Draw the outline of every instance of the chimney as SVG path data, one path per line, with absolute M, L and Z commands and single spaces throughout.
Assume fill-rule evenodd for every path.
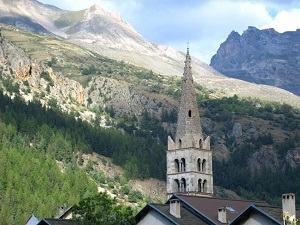
M 296 218 L 296 213 L 295 198 L 295 194 L 293 193 L 286 193 L 288 194 L 283 194 L 282 197 L 282 205 L 283 215 L 286 212 L 290 214 L 292 216 L 294 215 Z
M 222 223 L 227 223 L 227 216 L 226 207 L 220 207 L 222 208 L 218 208 L 218 220 Z
M 170 200 L 170 214 L 177 218 L 181 218 L 180 207 L 180 201 L 175 199 L 176 200 Z

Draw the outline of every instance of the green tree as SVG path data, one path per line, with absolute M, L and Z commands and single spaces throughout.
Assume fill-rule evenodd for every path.
M 112 225 L 131 225 L 135 224 L 134 216 L 131 207 L 123 205 L 117 202 L 116 198 L 111 198 L 105 191 L 94 196 L 83 199 L 77 204 L 79 205 L 74 206 L 74 215 L 81 215 L 74 219 L 80 222 L 80 224 L 89 225 L 99 224 Z
M 57 58 L 53 56 L 52 56 L 51 60 L 48 61 L 47 64 L 50 68 L 51 67 L 55 64 L 57 63 Z

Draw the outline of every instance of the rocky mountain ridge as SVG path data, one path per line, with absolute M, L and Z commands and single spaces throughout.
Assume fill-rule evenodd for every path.
M 167 97 L 168 101 L 165 100 L 157 94 L 145 91 L 140 87 L 134 87 L 133 84 L 113 78 L 98 76 L 89 79 L 89 82 L 84 86 L 78 81 L 71 79 L 39 61 L 31 57 L 27 52 L 15 45 L 6 38 L 6 29 L 2 25 L 2 31 L 0 34 L 0 61 L 1 85 L 6 93 L 13 97 L 18 93 L 27 101 L 37 101 L 44 105 L 58 106 L 63 111 L 69 113 L 74 112 L 83 119 L 90 121 L 96 119 L 96 112 L 112 107 L 117 114 L 126 114 L 130 116 L 139 116 L 146 108 L 157 114 L 161 113 L 162 109 L 169 110 L 176 103 Z M 22 35 L 22 32 L 12 27 L 15 32 Z M 90 54 L 88 50 L 83 54 Z M 100 123 L 105 126 L 105 122 Z M 9 30 L 12 28 L 5 27 Z
M 35 32 L 39 32 L 48 35 L 56 36 L 65 40 L 76 44 L 104 56 L 152 70 L 154 72 L 164 75 L 180 77 L 183 71 L 184 53 L 175 50 L 167 46 L 163 46 L 152 43 L 146 40 L 133 29 L 129 24 L 122 20 L 118 14 L 105 12 L 100 6 L 93 6 L 85 10 L 77 11 L 70 11 L 62 10 L 53 6 L 44 4 L 34 0 L 14 0 L 12 1 L 0 0 L 0 21 Z M 243 97 L 249 97 L 282 102 L 287 102 L 292 105 L 300 106 L 300 102 L 298 97 L 292 95 L 284 90 L 265 85 L 256 85 L 236 79 L 228 78 L 219 73 L 197 58 L 193 58 L 193 73 L 195 81 L 213 92 L 216 97 L 237 95 Z M 45 55 L 35 55 L 36 60 L 42 60 Z M 58 57 L 53 55 L 50 49 L 48 57 Z
M 155 44 L 145 39 L 134 30 L 131 25 L 125 22 L 118 13 L 109 13 L 103 10 L 100 6 L 94 5 L 87 9 L 78 11 L 67 11 L 33 0 L 14 0 L 12 1 L 0 0 L 0 22 L 1 22 L 32 31 L 47 34 L 51 34 L 83 46 L 104 55 L 114 59 L 127 62 L 150 69 L 158 73 L 178 76 L 178 72 L 182 70 L 182 61 L 184 61 L 184 53 L 175 50 L 169 47 Z M 220 75 L 200 60 L 195 58 L 194 63 L 198 65 L 201 69 L 206 71 L 202 75 Z M 196 69 L 195 74 L 201 75 Z
M 281 33 L 276 32 L 274 29 L 268 29 L 260 30 L 254 27 L 248 27 L 248 29 L 241 35 L 233 30 L 225 41 L 221 45 L 217 52 L 217 54 L 212 57 L 210 65 L 217 70 L 229 77 L 235 78 L 259 84 L 269 85 L 281 88 L 291 92 L 300 96 L 300 80 L 299 82 L 300 72 L 300 29 L 293 31 Z
M 12 35 L 6 32 L 15 32 L 17 36 L 21 35 L 30 35 L 21 31 L 11 30 L 16 28 L 2 27 L 2 31 L 0 43 L 0 71 L 2 71 L 2 84 L 10 82 L 14 85 L 18 85 L 18 91 L 24 99 L 31 101 L 38 101 L 45 105 L 48 105 L 54 102 L 64 111 L 69 113 L 72 112 L 83 119 L 91 121 L 95 120 L 97 112 L 106 108 L 112 108 L 117 115 L 126 115 L 136 117 L 140 117 L 145 109 L 155 115 L 160 116 L 163 111 L 169 111 L 178 105 L 177 101 L 164 94 L 153 92 L 153 86 L 156 82 L 152 83 L 146 82 L 139 87 L 130 80 L 121 80 L 121 77 L 99 76 L 93 76 L 89 79 L 88 83 L 84 86 L 79 82 L 72 79 L 57 72 L 52 68 L 32 58 L 27 52 L 10 42 L 5 36 Z M 250 137 L 252 130 L 255 134 L 257 128 L 253 123 L 250 127 L 246 122 L 242 123 L 237 121 L 232 130 L 233 135 L 237 140 L 243 136 Z M 202 125 L 208 132 L 213 132 L 214 123 L 210 119 L 203 118 Z M 229 154 L 229 150 L 222 144 L 218 147 L 223 154 L 215 153 L 217 157 L 225 157 Z M 101 124 L 104 126 L 109 121 L 104 121 L 105 113 L 102 118 L 97 119 L 104 120 Z M 165 129 L 172 130 L 172 125 L 165 124 Z M 151 87 L 149 90 L 142 88 L 143 85 Z M 159 88 L 165 89 L 169 86 L 163 86 Z M 167 82 L 161 79 L 160 83 Z M 210 95 L 215 96 L 214 91 Z M 223 143 L 222 137 L 219 142 Z M 80 52 L 75 48 L 75 52 Z M 16 93 L 12 92 L 10 94 L 14 95 Z M 264 127 L 269 127 L 265 123 Z M 283 132 L 280 136 L 284 137 Z M 64 66 L 69 67 L 65 63 Z M 62 44 L 57 45 L 62 47 Z M 70 47 L 66 46 L 67 50 Z M 62 60 L 67 62 L 67 59 Z M 242 89 L 242 86 L 237 86 Z M 62 71 L 59 67 L 59 71 Z

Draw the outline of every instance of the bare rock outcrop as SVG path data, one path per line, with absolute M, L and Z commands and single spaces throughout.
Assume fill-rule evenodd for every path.
M 112 108 L 118 114 L 125 114 L 131 116 L 140 116 L 144 110 L 148 110 L 152 114 L 157 116 L 161 115 L 163 109 L 167 110 L 171 107 L 166 104 L 163 104 L 156 98 L 150 94 L 130 85 L 126 82 L 99 76 L 100 77 L 95 77 L 90 81 L 86 91 L 88 93 L 90 100 L 90 108 L 99 107 L 106 108 L 104 107 Z
M 295 148 L 297 149 L 292 149 L 287 151 L 287 153 L 285 157 L 285 159 L 289 165 L 293 168 L 296 168 L 300 166 L 300 148 Z
M 18 83 L 20 88 L 20 93 L 26 100 L 32 100 L 35 96 L 39 96 L 38 100 L 42 103 L 47 105 L 47 101 L 52 98 L 56 100 L 63 110 L 69 111 L 74 104 L 83 105 L 87 105 L 87 95 L 81 84 L 62 75 L 54 73 L 51 67 L 49 67 L 32 59 L 27 53 L 1 36 L 0 51 L 0 67 L 2 67 L 2 80 L 10 79 L 12 83 Z M 27 87 L 24 83 L 25 80 L 27 83 Z M 26 93 L 23 92 L 26 88 Z M 43 73 L 45 77 L 41 76 Z
M 242 136 L 243 134 L 242 129 L 242 125 L 239 123 L 235 123 L 233 126 L 232 132 L 231 134 L 234 138 L 238 138 Z
M 266 168 L 271 170 L 275 172 L 275 171 L 279 169 L 279 167 L 281 164 L 281 162 L 278 155 L 277 156 L 276 152 L 272 146 L 263 146 L 260 150 L 254 153 L 248 160 L 248 165 L 253 175 L 254 171 L 259 170 L 263 168 Z
M 299 87 L 300 83 L 300 46 L 299 42 L 300 36 L 300 29 L 295 31 L 280 33 L 277 32 L 273 29 L 260 30 L 254 27 L 248 27 L 248 29 L 241 35 L 233 30 L 225 41 L 221 45 L 216 54 L 212 57 L 210 65 L 217 70 L 228 77 L 235 78 L 259 84 L 265 84 L 281 88 L 289 91 L 297 95 L 300 95 L 300 91 Z

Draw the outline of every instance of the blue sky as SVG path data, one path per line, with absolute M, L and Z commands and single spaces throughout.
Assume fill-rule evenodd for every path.
M 300 0 L 40 0 L 41 2 L 59 7 L 68 10 L 77 10 L 84 9 L 96 4 L 110 12 L 118 11 L 123 19 L 134 27 L 134 29 L 144 37 L 154 43 L 166 45 L 185 52 L 187 42 L 189 42 L 190 50 L 191 54 L 208 63 L 217 50 L 220 44 L 225 41 L 230 32 L 234 30 L 241 34 L 246 30 L 248 26 L 254 26 L 260 29 L 273 28 L 279 32 L 290 31 L 300 28 Z

